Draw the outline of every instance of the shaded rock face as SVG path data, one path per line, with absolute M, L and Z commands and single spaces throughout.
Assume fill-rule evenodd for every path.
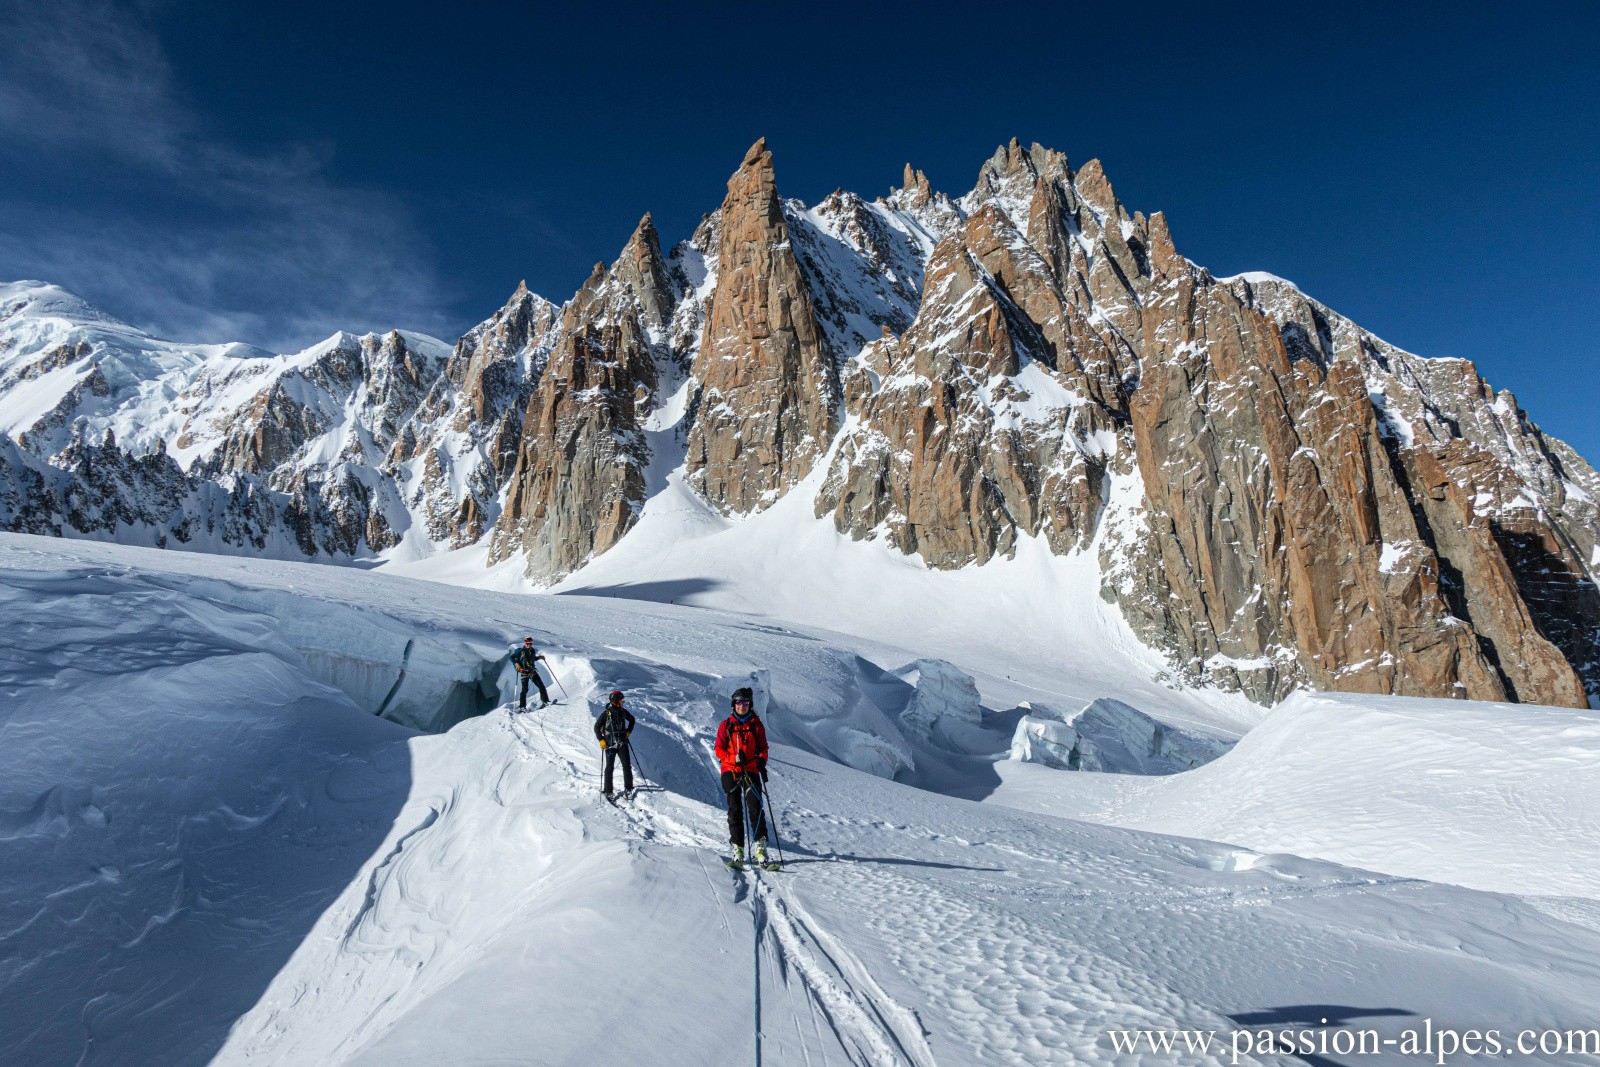
M 669 358 L 666 340 L 676 301 L 668 266 L 663 260 L 656 231 L 648 214 L 609 271 L 600 265 L 563 313 L 559 338 L 526 414 L 518 462 L 510 481 L 510 495 L 491 542 L 491 564 L 522 551 L 530 579 L 558 579 L 615 544 L 635 522 L 646 492 L 645 471 L 651 457 L 639 420 L 651 408 L 661 378 L 656 364 Z
M 804 477 L 827 448 L 836 424 L 838 372 L 815 313 L 811 294 L 796 256 L 774 178 L 771 154 L 762 140 L 752 147 L 730 182 L 722 207 L 718 271 L 693 372 L 699 384 L 696 416 L 689 434 L 686 472 L 690 484 L 712 505 L 725 513 L 748 513 L 768 506 Z
M 517 461 L 505 487 L 506 503 L 490 539 L 490 564 L 519 556 L 531 581 L 550 585 L 616 544 L 636 522 L 651 487 L 647 475 L 653 463 L 667 470 L 681 462 L 688 430 L 681 395 L 694 389 L 691 369 L 703 338 L 709 297 L 717 282 L 721 213 L 706 216 L 692 237 L 663 255 L 652 219 L 647 213 L 616 261 L 609 268 L 599 264 L 577 296 L 562 310 L 551 353 L 526 408 Z
M 121 543 L 289 558 L 349 553 L 365 531 L 359 518 L 338 513 L 338 505 L 325 503 L 320 483 L 310 483 L 306 492 L 291 494 L 273 491 L 260 479 L 248 474 L 229 474 L 218 480 L 185 471 L 162 448 L 138 456 L 121 448 L 109 432 L 100 443 L 74 439 L 42 468 L 7 439 L 0 440 L 0 521 L 7 530 L 59 536 L 73 534 L 113 539 Z

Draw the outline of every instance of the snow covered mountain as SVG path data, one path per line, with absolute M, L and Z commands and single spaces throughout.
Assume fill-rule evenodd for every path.
M 818 528 L 908 557 L 931 576 L 1043 551 L 1094 563 L 1094 588 L 1165 661 L 1174 684 L 1223 686 L 1271 703 L 1297 687 L 1584 706 L 1600 688 L 1600 602 L 1592 569 L 1600 560 L 1600 475 L 1458 359 L 1421 359 L 1392 347 L 1281 280 L 1257 274 L 1219 280 L 1177 253 L 1165 217 L 1126 210 L 1096 160 L 1074 170 L 1059 152 L 1012 143 L 984 162 L 973 190 L 952 200 L 908 165 L 902 186 L 872 202 L 840 190 L 812 208 L 779 195 L 772 154 L 758 141 L 691 238 L 666 251 L 648 215 L 620 253 L 560 308 L 520 287 L 505 307 L 449 349 L 421 335 L 338 336 L 294 356 L 156 341 L 49 286 L 17 282 L 0 292 L 0 527 L 216 551 L 405 566 L 455 549 L 462 564 L 435 561 L 430 572 L 467 580 L 465 562 L 539 587 L 637 586 L 707 559 L 706 537 L 724 559 L 783 561 L 791 543 L 819 544 Z

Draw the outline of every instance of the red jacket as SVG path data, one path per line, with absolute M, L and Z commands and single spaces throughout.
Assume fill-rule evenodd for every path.
M 741 723 L 731 715 L 720 724 L 715 740 L 714 751 L 724 772 L 741 773 L 758 772 L 764 769 L 768 756 L 768 747 L 764 726 L 758 717 L 753 713 L 746 722 Z

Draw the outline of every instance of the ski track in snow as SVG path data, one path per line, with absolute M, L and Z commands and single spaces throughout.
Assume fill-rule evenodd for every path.
M 1057 818 L 1071 808 L 1177 820 L 1226 805 L 1156 804 L 1240 775 L 1238 756 L 1283 738 L 1275 726 L 1198 772 L 1147 780 L 1005 765 L 986 803 L 916 787 L 849 768 L 844 728 L 867 733 L 953 786 L 986 763 L 894 732 L 910 653 L 704 610 L 570 597 L 517 598 L 364 574 L 0 537 L 0 604 L 13 638 L 0 654 L 0 902 L 0 1047 L 22 1048 L 22 1062 L 283 1064 L 586 1063 L 739 1064 L 751 1062 L 754 938 L 760 950 L 764 1063 L 822 1065 L 1228 1063 L 1232 1054 L 1118 1055 L 1106 1028 L 1232 1030 L 1236 1019 L 1337 1010 L 1358 1025 L 1591 1026 L 1600 932 L 1593 897 L 1532 899 L 1289 856 L 1270 838 L 1316 825 L 1315 765 L 1284 761 L 1236 806 L 1291 805 L 1242 847 Z M 725 820 L 709 744 L 732 687 L 753 685 L 775 737 L 771 790 L 785 870 L 731 872 L 721 865 Z M 1536 741 L 1538 718 L 1509 719 L 1519 770 L 1493 780 L 1506 819 L 1558 822 L 1528 785 L 1547 773 L 1586 774 L 1600 720 L 1575 712 L 1554 748 Z M 593 716 L 612 685 L 629 693 L 640 792 L 615 807 L 601 799 Z M 558 704 L 519 713 L 487 661 L 531 629 L 546 653 Z M 1410 717 L 1373 705 L 1373 722 L 1407 753 L 1407 775 L 1479 749 L 1429 726 L 1427 702 L 1410 702 Z M 371 716 L 379 703 L 469 702 L 484 676 L 498 686 L 497 705 L 438 734 L 417 734 Z M 1318 838 L 1333 852 L 1404 833 L 1410 822 L 1388 817 Z M 1004 751 L 1007 731 L 948 728 Z M 1496 722 L 1479 716 L 1458 732 L 1477 744 Z M 1344 794 L 1378 777 L 1356 763 Z M 413 647 L 401 682 L 393 666 Z
M 914 1067 L 933 1067 L 935 1060 L 914 1014 L 887 996 L 846 949 L 817 925 L 800 904 L 762 873 L 751 869 L 738 876 L 752 891 L 741 892 L 747 902 L 762 904 L 759 928 L 768 959 L 787 986 L 794 986 L 809 1007 L 813 1026 L 809 1034 L 794 1011 L 796 1042 L 806 1063 L 829 1063 L 828 1051 L 835 1043 L 852 1064 L 910 1064 Z M 614 809 L 630 832 L 646 842 L 718 854 L 727 848 L 722 839 L 723 816 L 720 811 L 668 810 L 684 807 L 655 785 L 636 776 L 641 791 Z M 509 729 L 525 744 L 524 758 L 538 759 L 534 732 L 524 725 L 530 716 L 539 716 L 540 732 L 552 757 L 563 766 L 574 795 L 596 788 L 600 774 L 579 767 L 592 719 L 574 714 L 578 702 L 569 702 L 522 714 L 507 707 Z M 555 720 L 560 744 L 550 743 L 550 721 Z M 642 701 L 634 705 L 636 715 L 664 709 L 644 708 Z M 825 1043 L 818 1023 L 827 1025 L 833 1041 Z M 731 926 L 727 911 L 723 910 L 724 927 Z M 601 701 L 590 689 L 581 695 Z M 708 887 L 717 892 L 708 872 Z M 705 870 L 703 855 L 696 858 Z

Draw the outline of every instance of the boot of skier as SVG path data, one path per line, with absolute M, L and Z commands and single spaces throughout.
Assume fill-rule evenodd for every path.
M 520 680 L 519 709 L 526 709 L 528 689 L 531 681 L 537 688 L 541 699 L 541 708 L 551 703 L 546 688 L 538 673 L 537 662 L 546 659 L 535 649 L 531 635 L 525 638 L 521 647 L 515 650 L 511 656 L 511 662 L 516 669 Z
M 729 834 L 734 864 L 742 864 L 745 859 L 745 827 L 747 810 L 755 863 L 767 866 L 767 828 L 761 798 L 761 784 L 767 780 L 768 746 L 764 726 L 754 710 L 752 689 L 742 687 L 732 695 L 732 713 L 719 725 L 714 747 L 721 768 L 720 781 L 727 801 Z
M 624 706 L 624 694 L 619 690 L 612 690 L 607 705 L 595 722 L 594 731 L 604 755 L 603 794 L 610 799 L 613 794 L 615 764 L 620 754 L 623 772 L 624 792 L 631 794 L 634 788 L 630 754 L 629 737 L 635 724 L 635 718 Z

